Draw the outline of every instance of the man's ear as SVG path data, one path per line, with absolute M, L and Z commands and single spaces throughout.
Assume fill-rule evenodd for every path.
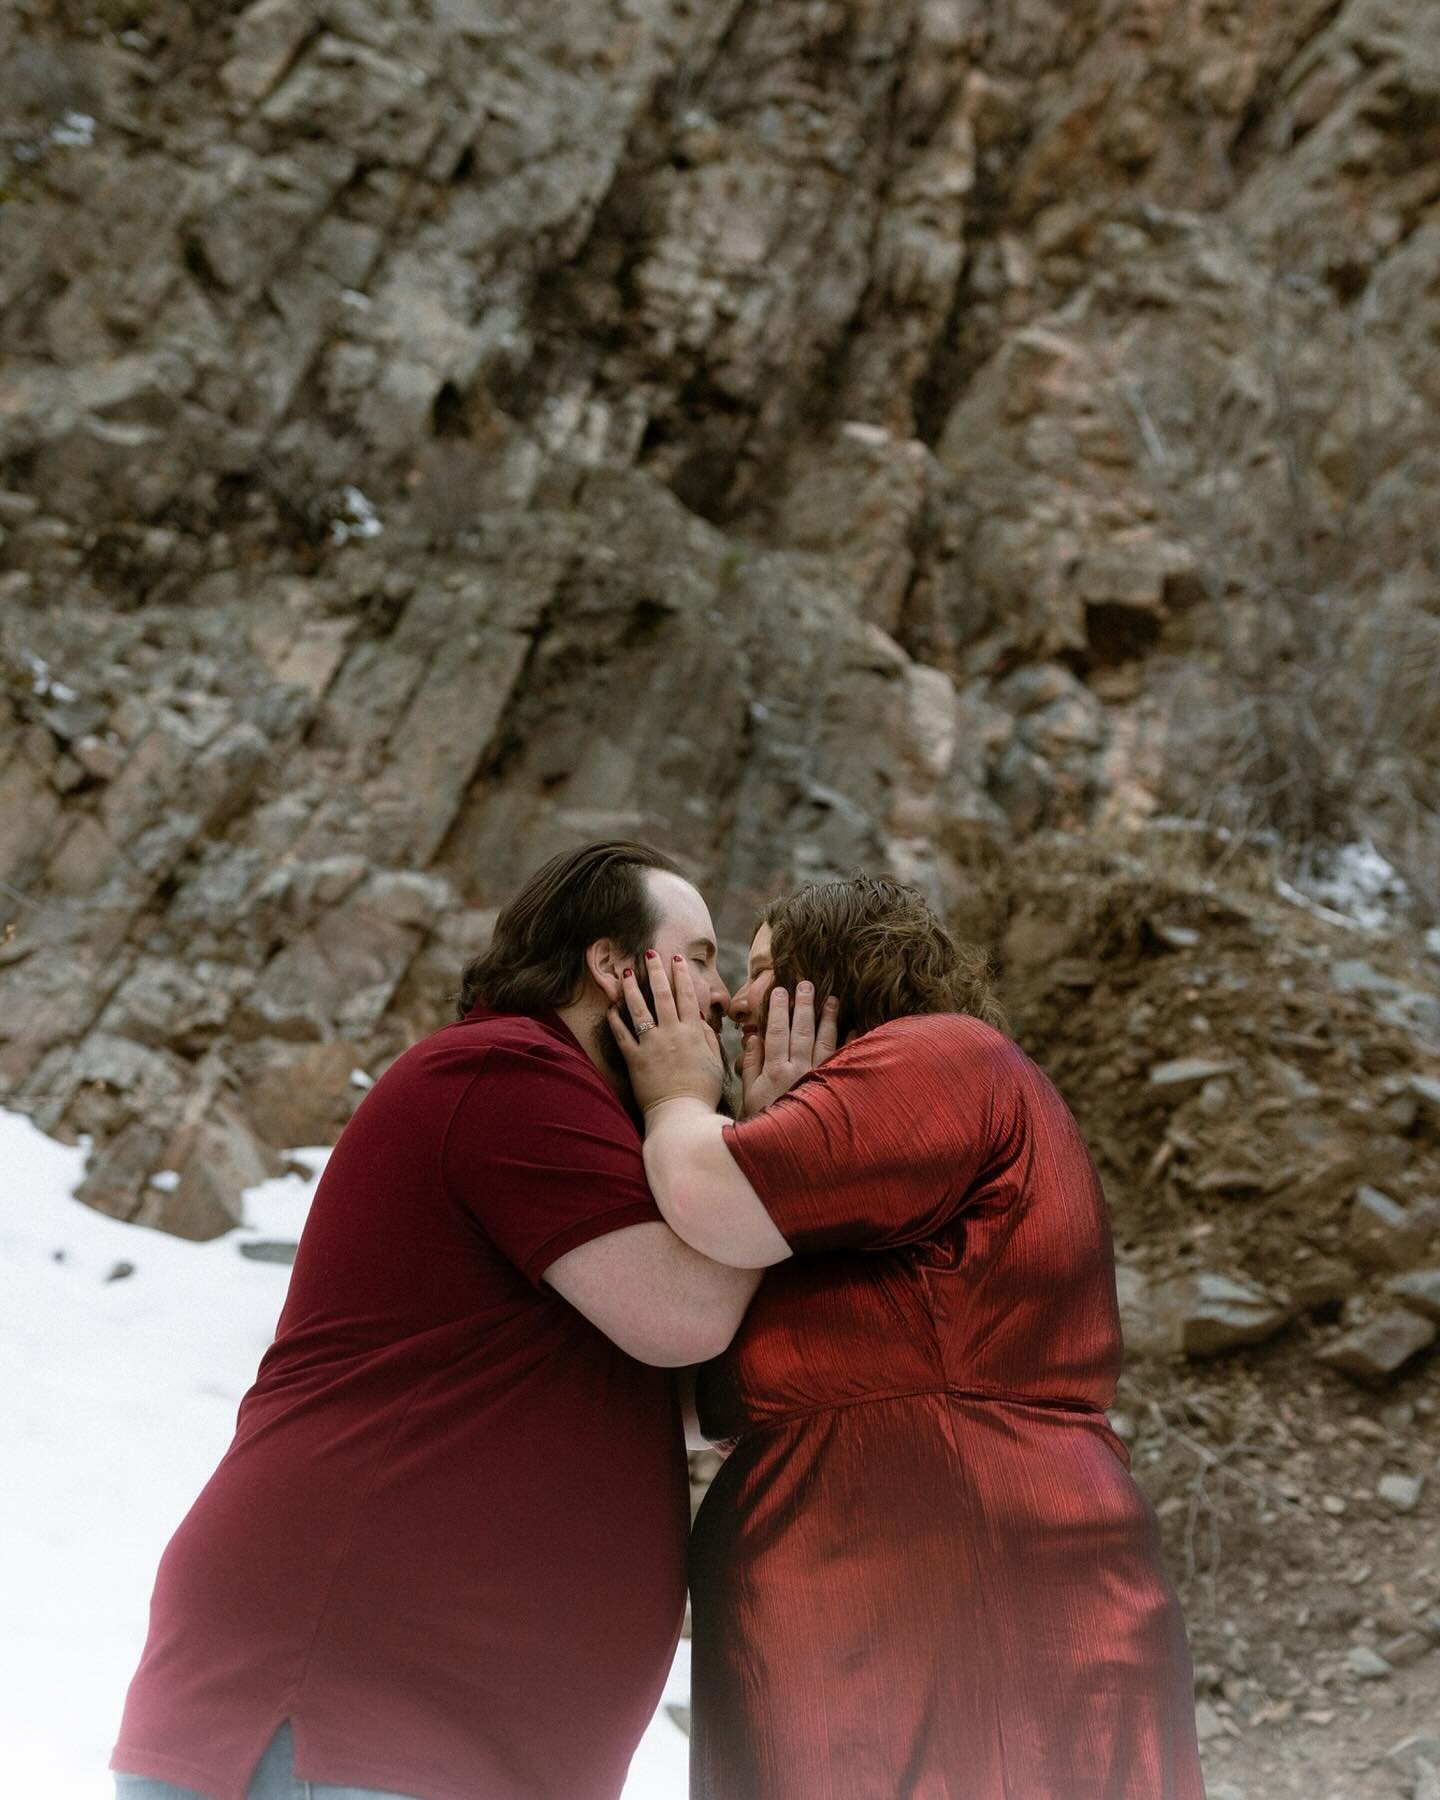
M 585 964 L 587 975 L 604 996 L 607 1004 L 618 1004 L 622 994 L 622 972 L 628 961 L 614 941 L 608 938 L 602 938 L 589 945 L 585 954 Z

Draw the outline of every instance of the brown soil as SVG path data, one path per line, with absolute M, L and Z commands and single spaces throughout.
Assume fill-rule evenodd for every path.
M 1271 898 L 1265 869 L 1230 870 L 1229 878 L 1054 844 L 1033 846 L 995 894 L 1014 1035 L 1054 1078 L 1080 1118 L 1107 1186 L 1120 1261 L 1156 1280 L 1200 1266 L 1250 1280 L 1297 1306 L 1295 1321 L 1273 1342 L 1202 1363 L 1131 1350 L 1117 1399 L 1138 1478 L 1156 1506 L 1191 1632 L 1208 1776 L 1213 1793 L 1368 1800 L 1413 1792 L 1387 1751 L 1413 1732 L 1440 1734 L 1440 1649 L 1430 1648 L 1389 1676 L 1361 1680 L 1346 1667 L 1352 1650 L 1405 1638 L 1440 1600 L 1440 1355 L 1421 1356 L 1383 1388 L 1363 1388 L 1315 1363 L 1313 1352 L 1371 1304 L 1381 1281 L 1345 1257 L 1353 1190 L 1366 1181 L 1404 1202 L 1440 1193 L 1440 1145 L 1405 1103 L 1408 1075 L 1437 1072 L 1433 1045 L 1380 1016 L 1374 996 L 1337 992 L 1334 962 L 1357 957 L 1418 987 L 1425 980 L 1402 954 Z M 1192 1055 L 1235 1063 L 1224 1092 L 1169 1094 L 1147 1083 L 1152 1065 Z M 1418 1506 L 1403 1516 L 1376 1497 L 1376 1481 L 1388 1471 L 1427 1477 Z M 1199 935 L 1193 946 L 1166 941 L 1175 926 Z

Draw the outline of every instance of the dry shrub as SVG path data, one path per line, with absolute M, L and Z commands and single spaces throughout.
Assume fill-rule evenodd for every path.
M 1208 600 L 1191 627 L 1200 656 L 1173 692 L 1169 798 L 1179 811 L 1239 834 L 1263 834 L 1293 866 L 1317 865 L 1340 844 L 1371 840 L 1401 872 L 1425 912 L 1440 914 L 1440 530 L 1413 510 L 1419 463 L 1396 469 L 1395 446 L 1370 422 L 1373 352 L 1359 314 L 1347 319 L 1316 283 L 1276 277 L 1258 331 L 1259 364 L 1215 359 L 1191 385 L 1159 396 L 1131 383 L 1126 393 L 1138 451 L 1160 508 L 1196 556 Z M 1324 430 L 1339 417 L 1353 422 L 1340 447 Z

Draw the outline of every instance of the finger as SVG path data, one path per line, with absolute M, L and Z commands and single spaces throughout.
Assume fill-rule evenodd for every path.
M 806 1067 L 811 1066 L 816 1032 L 813 983 L 803 979 L 797 985 L 790 1035 L 790 1058 Z
M 642 1024 L 654 1022 L 644 996 L 640 988 L 633 968 L 627 967 L 621 972 L 622 996 L 632 1024 L 638 1027 Z
M 764 1058 L 766 1063 L 773 1066 L 786 1062 L 789 1057 L 790 1032 L 789 997 L 785 988 L 775 986 L 770 994 L 764 1047 Z
M 672 962 L 674 998 L 679 1019 L 685 1021 L 701 1018 L 702 1014 L 688 959 L 677 953 Z
M 742 1104 L 747 1099 L 754 1084 L 764 1070 L 764 1044 L 761 1036 L 757 1031 L 745 1039 L 742 1047 L 741 1072 Z
M 664 1026 L 675 1023 L 677 1015 L 669 974 L 657 952 L 652 949 L 646 951 L 646 966 L 650 981 L 651 997 L 657 1024 Z
M 834 1054 L 838 1046 L 838 1024 L 840 1007 L 838 998 L 832 995 L 825 1001 L 816 1035 L 811 1062 L 812 1067 L 818 1066 Z

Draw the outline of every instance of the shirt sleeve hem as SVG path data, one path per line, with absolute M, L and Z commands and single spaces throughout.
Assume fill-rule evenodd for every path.
M 746 1132 L 740 1128 L 740 1122 L 731 1122 L 725 1126 L 722 1134 L 725 1145 L 741 1172 L 745 1176 L 775 1227 L 793 1252 L 800 1247 L 797 1238 L 804 1237 L 804 1220 L 787 1218 L 788 1201 L 794 1190 L 775 1177 L 772 1163 L 750 1153 Z
M 657 1208 L 652 1202 L 633 1201 L 604 1213 L 588 1217 L 553 1235 L 531 1253 L 521 1266 L 521 1272 L 538 1288 L 548 1267 L 569 1251 L 595 1239 L 635 1224 L 665 1221 Z

